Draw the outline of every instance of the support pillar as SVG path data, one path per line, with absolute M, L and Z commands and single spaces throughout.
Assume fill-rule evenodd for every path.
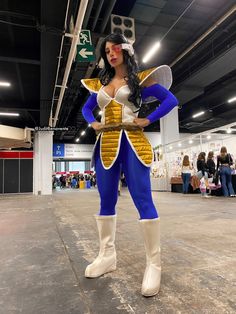
M 162 145 L 165 145 L 172 142 L 180 140 L 179 139 L 179 126 L 178 111 L 178 107 L 175 107 L 173 110 L 164 117 L 160 119 L 160 123 L 161 141 Z
M 164 145 L 163 160 L 165 165 L 166 171 L 165 183 L 163 180 L 163 189 L 167 191 L 170 191 L 170 177 L 168 163 L 166 157 L 166 147 L 165 145 L 175 141 L 179 141 L 179 126 L 178 111 L 178 107 L 175 107 L 173 110 L 164 117 L 160 119 L 160 123 L 161 141 L 162 145 Z
M 53 158 L 52 154 L 53 150 L 53 131 L 39 131 L 35 133 L 34 146 L 34 154 L 33 177 L 33 193 L 36 195 L 52 195 L 52 168 Z
M 67 171 L 68 173 L 69 169 L 69 161 L 65 161 L 65 171 Z

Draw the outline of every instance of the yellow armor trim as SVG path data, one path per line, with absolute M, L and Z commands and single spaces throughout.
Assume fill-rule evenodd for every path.
M 100 146 L 101 159 L 103 164 L 106 169 L 111 167 L 115 160 L 118 155 L 120 140 L 120 135 L 121 131 L 107 131 L 109 132 L 104 132 L 101 137 L 101 144 L 100 142 L 101 148 Z
M 109 169 L 113 164 L 118 156 L 122 131 L 116 131 L 107 131 L 102 134 L 100 142 L 100 147 L 101 159 L 105 169 Z M 138 158 L 144 165 L 149 166 L 151 165 L 153 157 L 152 147 L 145 136 L 142 130 L 137 130 L 133 131 L 127 131 L 128 139 L 134 150 Z M 105 108 L 105 125 L 108 124 L 122 123 L 122 105 L 118 103 L 114 100 L 111 100 L 109 104 Z
M 155 66 L 154 68 L 148 69 L 138 73 L 137 75 L 140 80 L 140 86 L 152 73 L 153 72 L 157 69 Z
M 122 123 L 122 105 L 118 103 L 114 100 L 111 100 L 109 104 L 105 107 L 105 125 L 107 124 Z
M 135 131 L 127 131 L 128 137 L 134 148 L 137 155 L 137 157 L 139 157 L 144 164 L 148 166 L 151 165 L 153 157 L 153 153 L 152 148 L 149 142 L 145 136 L 142 130 L 139 130 Z
M 108 131 L 110 132 L 105 132 L 102 134 L 101 141 L 101 158 L 105 168 L 109 168 L 113 163 L 117 156 L 118 152 L 120 137 L 120 131 Z M 107 124 L 122 123 L 122 105 L 118 103 L 114 100 L 111 100 L 109 104 L 105 107 L 105 125 Z
M 102 85 L 99 78 L 94 78 L 90 79 L 82 79 L 81 81 L 85 88 L 89 90 L 89 91 L 94 93 L 98 93 L 99 89 L 103 86 Z
M 171 69 L 169 66 L 165 65 L 162 65 L 158 67 L 154 67 L 150 69 L 148 69 L 137 74 L 140 80 L 140 86 L 148 79 L 146 78 L 152 77 L 153 80 L 167 89 L 171 89 L 170 88 L 172 84 L 172 74 Z

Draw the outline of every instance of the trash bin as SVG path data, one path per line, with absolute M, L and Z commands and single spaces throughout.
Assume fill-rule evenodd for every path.
M 86 180 L 86 188 L 91 188 L 91 184 L 89 179 L 87 182 Z
M 85 187 L 85 181 L 80 181 L 79 185 L 80 189 L 84 189 Z

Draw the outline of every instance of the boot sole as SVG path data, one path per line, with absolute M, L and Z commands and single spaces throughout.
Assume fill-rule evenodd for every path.
M 151 294 L 146 294 L 142 293 L 143 296 L 146 297 L 150 297 L 154 296 L 158 294 L 160 290 L 158 290 L 158 291 Z
M 117 269 L 116 266 L 114 266 L 104 272 L 100 274 L 96 275 L 86 275 L 85 273 L 85 277 L 88 278 L 96 278 L 100 277 L 105 274 L 111 272 L 115 271 Z

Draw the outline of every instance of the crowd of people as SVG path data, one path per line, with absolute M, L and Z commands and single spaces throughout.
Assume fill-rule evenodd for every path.
M 232 171 L 234 162 L 231 156 L 227 151 L 227 147 L 223 146 L 220 151 L 220 153 L 217 157 L 215 163 L 214 156 L 214 152 L 210 150 L 206 160 L 206 152 L 201 152 L 199 153 L 196 166 L 197 168 L 196 176 L 199 180 L 199 186 L 202 196 L 208 197 L 207 192 L 210 188 L 209 183 L 210 181 L 216 185 L 218 185 L 220 180 L 223 194 L 226 197 L 236 197 L 235 192 L 233 188 L 232 181 Z M 182 171 L 183 191 L 184 194 L 188 193 L 189 185 L 190 181 L 194 168 L 193 163 L 190 162 L 188 154 L 183 157 L 182 167 Z
M 92 187 L 96 187 L 96 173 L 90 174 L 81 174 L 77 173 L 79 174 L 69 175 L 63 175 L 63 174 L 59 177 L 58 177 L 55 175 L 53 175 L 52 181 L 53 189 L 57 188 L 55 187 L 60 187 L 60 189 L 68 188 L 72 188 L 77 189 L 75 188 L 80 188 L 80 182 L 83 181 L 87 182 L 88 181 L 90 182 L 90 186 Z

